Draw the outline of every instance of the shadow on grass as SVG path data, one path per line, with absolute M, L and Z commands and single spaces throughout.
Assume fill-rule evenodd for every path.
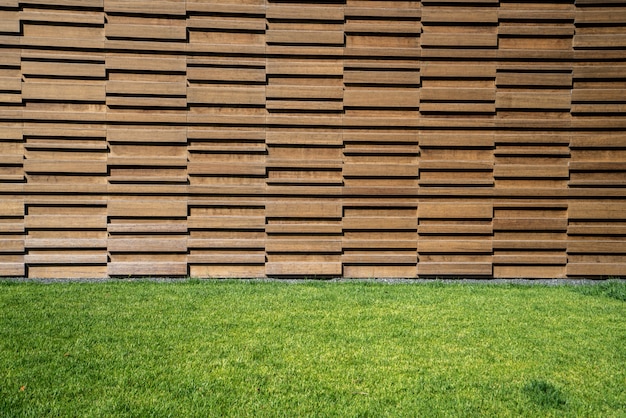
M 560 408 L 566 405 L 566 401 L 565 396 L 559 389 L 549 382 L 538 379 L 533 379 L 523 387 L 523 391 L 529 398 L 532 402 L 542 407 L 549 408 Z
M 596 285 L 586 286 L 575 286 L 571 287 L 572 290 L 585 295 L 594 296 L 604 296 L 621 301 L 626 302 L 626 281 L 622 280 L 609 280 L 607 281 Z

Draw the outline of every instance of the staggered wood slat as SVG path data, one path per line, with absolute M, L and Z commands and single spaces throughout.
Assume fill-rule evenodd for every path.
M 6 0 L 0 2 L 0 275 L 51 278 L 153 276 L 233 277 L 452 277 L 543 278 L 626 276 L 626 4 L 609 0 L 448 0 L 444 1 L 286 0 Z

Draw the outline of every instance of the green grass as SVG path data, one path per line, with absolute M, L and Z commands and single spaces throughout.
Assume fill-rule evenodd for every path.
M 297 285 L 273 282 L 197 281 L 164 283 L 122 281 L 102 283 L 66 283 L 48 284 L 0 282 L 0 417 L 104 416 L 338 416 L 342 417 L 419 416 L 626 416 L 626 284 L 616 283 L 587 287 L 441 284 L 403 284 L 304 282 Z

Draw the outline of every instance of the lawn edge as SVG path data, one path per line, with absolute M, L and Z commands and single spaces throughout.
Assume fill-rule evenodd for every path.
M 460 277 L 438 278 L 320 278 L 304 276 L 300 277 L 278 278 L 273 277 L 263 278 L 205 278 L 183 277 L 138 277 L 116 278 L 43 278 L 8 277 L 0 279 L 0 283 L 38 283 L 43 284 L 66 283 L 112 283 L 135 282 L 172 283 L 207 282 L 237 282 L 260 283 L 266 282 L 291 284 L 314 283 L 368 283 L 391 284 L 412 284 L 416 285 L 425 284 L 458 285 L 458 284 L 487 285 L 564 286 L 574 286 L 597 285 L 612 282 L 622 283 L 626 284 L 626 278 L 622 277 L 588 278 L 564 278 L 542 279 L 516 278 L 468 278 Z

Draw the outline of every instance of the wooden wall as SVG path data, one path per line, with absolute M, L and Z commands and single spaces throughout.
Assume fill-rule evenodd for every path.
M 611 0 L 340 1 L 228 0 L 0 0 L 0 276 L 53 277 L 161 276 L 236 277 L 286 276 L 405 277 L 449 276 L 526 277 L 626 276 L 626 4 Z

